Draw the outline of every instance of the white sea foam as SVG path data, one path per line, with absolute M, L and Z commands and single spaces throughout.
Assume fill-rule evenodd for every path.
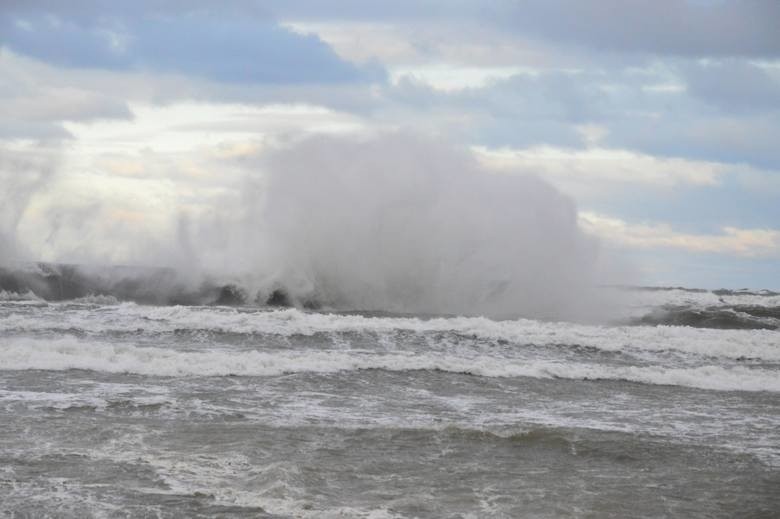
M 724 308 L 735 306 L 780 307 L 780 295 L 762 295 L 756 292 L 747 293 L 733 292 L 719 295 L 710 291 L 697 291 L 677 289 L 655 290 L 616 289 L 614 294 L 623 304 L 615 309 L 617 313 L 616 317 L 623 319 L 638 318 L 664 307 L 684 307 L 693 309 Z
M 253 464 L 247 456 L 240 454 L 222 455 L 218 457 L 197 453 L 141 452 L 136 442 L 129 444 L 130 452 L 113 448 L 103 452 L 89 453 L 93 456 L 132 462 L 141 460 L 153 468 L 169 489 L 150 488 L 141 491 L 146 493 L 179 495 L 208 494 L 220 505 L 244 507 L 251 509 L 260 508 L 273 514 L 299 518 L 334 518 L 357 517 L 372 519 L 389 519 L 401 517 L 382 508 L 365 509 L 345 506 L 321 508 L 313 506 L 299 482 L 301 469 L 294 461 L 280 461 L 262 465 Z M 250 491 L 241 488 L 235 481 L 245 479 L 249 475 L 256 486 Z
M 752 358 L 773 361 L 780 361 L 780 332 L 769 330 L 722 330 L 668 326 L 603 326 L 529 320 L 496 321 L 485 318 L 456 317 L 427 319 L 380 317 L 323 313 L 312 313 L 291 309 L 275 311 L 247 311 L 228 308 L 194 307 L 152 307 L 126 303 L 97 309 L 72 309 L 65 311 L 53 307 L 34 313 L 12 312 L 0 318 L 0 331 L 65 331 L 75 329 L 97 334 L 109 331 L 138 332 L 150 334 L 169 333 L 180 330 L 200 330 L 244 334 L 269 334 L 288 337 L 298 335 L 357 333 L 392 334 L 397 332 L 426 333 L 447 333 L 482 339 L 507 341 L 519 345 L 576 345 L 607 351 L 635 350 L 659 352 L 668 350 L 690 354 L 730 358 Z
M 0 301 L 6 302 L 9 301 L 42 301 L 36 294 L 31 291 L 28 291 L 23 293 L 19 293 L 11 291 L 0 290 Z
M 343 371 L 378 369 L 393 371 L 434 370 L 490 377 L 515 377 L 622 380 L 661 385 L 675 385 L 725 391 L 761 391 L 780 392 L 780 379 L 775 371 L 738 366 L 729 368 L 711 365 L 683 368 L 666 368 L 658 366 L 612 366 L 539 360 L 530 361 L 517 359 L 437 353 L 368 353 L 364 351 L 240 351 L 233 352 L 209 350 L 191 351 L 104 343 L 67 338 L 52 340 L 15 338 L 4 340 L 0 350 L 0 368 L 8 370 L 57 370 L 80 369 L 114 373 L 131 373 L 154 376 L 273 376 L 291 373 L 333 373 Z
M 70 304 L 78 304 L 101 305 L 117 305 L 121 303 L 115 296 L 109 295 L 95 294 L 91 294 L 68 302 Z
M 637 302 L 647 306 L 673 305 L 678 306 L 698 306 L 703 307 L 710 306 L 733 305 L 768 306 L 780 306 L 780 295 L 765 295 L 755 292 L 734 292 L 718 294 L 710 291 L 694 291 L 673 289 L 671 290 L 640 290 L 631 292 L 631 298 Z

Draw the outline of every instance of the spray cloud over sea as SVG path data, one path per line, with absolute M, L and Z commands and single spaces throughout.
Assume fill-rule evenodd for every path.
M 25 153 L 0 145 L 0 266 L 7 265 L 12 262 L 23 259 L 25 255 L 21 241 L 18 235 L 19 231 L 18 227 L 32 196 L 47 184 L 56 170 L 56 161 L 52 154 L 43 149 L 33 150 L 33 153 Z
M 579 229 L 574 202 L 537 177 L 490 173 L 480 168 L 472 156 L 445 143 L 416 135 L 389 132 L 371 137 L 321 136 L 300 140 L 250 160 L 249 172 L 237 188 L 239 194 L 195 215 L 181 215 L 173 240 L 143 240 L 134 247 L 127 245 L 133 236 L 113 236 L 130 252 L 124 263 L 173 267 L 176 276 L 161 284 L 157 275 L 150 290 L 196 291 L 205 280 L 214 285 L 233 284 L 240 298 L 263 303 L 276 292 L 293 304 L 348 309 L 560 318 L 582 318 L 591 307 L 600 264 L 598 243 Z M 113 272 L 94 268 L 91 277 L 106 278 L 92 288 L 108 292 L 131 271 Z M 81 258 L 88 258 L 89 242 L 80 245 Z M 90 278 L 90 269 L 82 264 L 80 271 Z M 79 263 L 100 264 L 98 253 L 95 260 Z M 83 222 L 88 227 L 100 222 Z

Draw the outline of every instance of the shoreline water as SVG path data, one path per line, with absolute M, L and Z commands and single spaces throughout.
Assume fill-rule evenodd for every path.
M 2 512 L 19 515 L 70 517 L 457 517 L 578 516 L 769 517 L 780 509 L 776 488 L 780 485 L 780 331 L 769 329 L 726 329 L 710 326 L 650 325 L 635 318 L 683 305 L 704 311 L 721 297 L 732 309 L 750 304 L 771 314 L 777 296 L 672 290 L 635 290 L 619 324 L 595 324 L 542 320 L 321 311 L 245 306 L 163 306 L 126 302 L 104 295 L 51 303 L 26 294 L 0 299 L 0 420 L 7 425 L 0 434 Z

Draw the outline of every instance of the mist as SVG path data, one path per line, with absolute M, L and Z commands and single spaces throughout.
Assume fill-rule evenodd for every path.
M 583 320 L 597 318 L 601 293 L 596 287 L 607 280 L 598 241 L 578 228 L 576 208 L 572 200 L 536 176 L 490 172 L 479 165 L 470 152 L 446 142 L 414 134 L 395 132 L 369 136 L 316 136 L 294 141 L 244 160 L 247 173 L 230 197 L 197 214 L 180 213 L 167 240 L 150 230 L 114 233 L 94 231 L 104 219 L 53 211 L 58 221 L 93 230 L 82 234 L 102 243 L 68 243 L 69 250 L 79 250 L 79 293 L 111 293 L 155 303 L 271 302 L 329 309 Z M 14 232 L 27 201 L 46 178 L 37 175 L 32 182 L 18 182 L 4 191 L 13 204 L 4 207 L 3 248 L 6 259 L 20 249 Z M 107 255 L 117 264 L 165 267 L 167 272 L 105 268 Z M 218 287 L 231 287 L 228 299 Z M 110 250 L 130 252 L 106 255 Z M 76 236 L 71 228 L 64 235 Z
M 19 225 L 28 207 L 33 196 L 49 183 L 57 170 L 57 157 L 52 150 L 43 148 L 25 152 L 1 147 L 0 152 L 0 266 L 7 266 L 21 261 L 30 259 L 30 255 L 19 235 Z
M 575 203 L 538 177 L 491 173 L 481 168 L 469 153 L 437 140 L 407 134 L 391 133 L 365 138 L 337 136 L 314 136 L 257 159 L 257 172 L 249 177 L 243 187 L 237 228 L 228 230 L 211 227 L 210 233 L 218 232 L 225 250 L 202 267 L 213 276 L 220 271 L 262 297 L 282 288 L 298 305 L 310 302 L 340 309 L 555 318 L 585 318 L 590 312 L 601 274 L 598 242 L 578 229 Z M 201 243 L 220 241 L 203 233 L 198 238 Z

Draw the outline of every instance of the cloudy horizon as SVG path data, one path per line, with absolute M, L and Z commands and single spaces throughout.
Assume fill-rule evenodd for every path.
M 424 143 L 441 143 L 474 161 L 484 178 L 540 178 L 573 202 L 579 229 L 599 240 L 601 254 L 627 266 L 632 283 L 709 288 L 780 289 L 780 36 L 780 3 L 771 1 L 679 0 L 655 3 L 634 1 L 418 2 L 369 3 L 342 0 L 337 6 L 304 0 L 283 2 L 135 2 L 131 8 L 98 0 L 81 2 L 13 1 L 0 5 L 0 232 L 0 257 L 49 261 L 151 262 L 162 264 L 172 261 L 169 243 L 192 242 L 207 225 L 229 227 L 246 215 L 247 182 L 263 182 L 257 175 L 281 150 L 308 150 L 312 137 L 348 142 L 404 142 L 410 136 L 420 144 L 401 149 L 425 158 Z M 242 214 L 223 211 L 242 206 Z

